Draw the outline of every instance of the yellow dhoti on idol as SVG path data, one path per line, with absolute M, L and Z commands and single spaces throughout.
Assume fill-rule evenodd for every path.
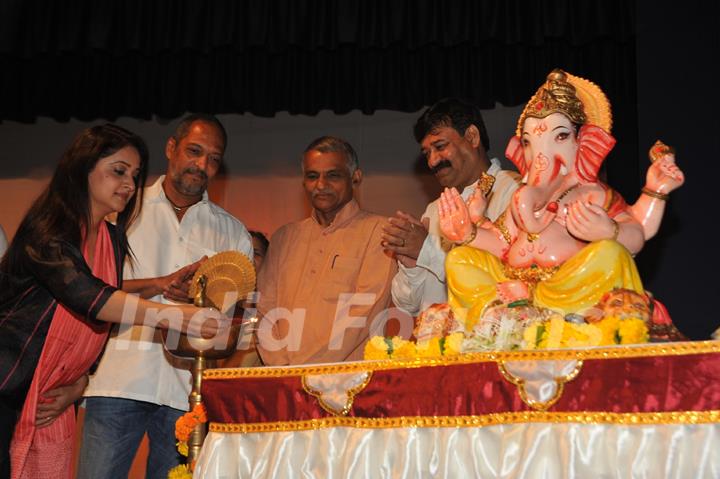
M 497 283 L 520 279 L 528 285 L 534 306 L 551 309 L 566 314 L 585 310 L 598 303 L 603 295 L 614 288 L 630 289 L 642 294 L 644 290 L 634 261 L 626 248 L 614 240 L 603 240 L 589 244 L 558 267 L 513 268 L 489 252 L 472 247 L 463 246 L 452 249 L 446 258 L 446 273 L 448 288 L 448 301 L 456 317 L 465 324 L 466 329 L 471 329 L 480 317 L 486 306 L 497 299 Z

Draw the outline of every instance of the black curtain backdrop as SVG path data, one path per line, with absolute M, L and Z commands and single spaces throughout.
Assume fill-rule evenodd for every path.
M 72 118 L 86 121 L 127 116 L 141 119 L 178 117 L 188 110 L 273 116 L 278 111 L 310 115 L 326 109 L 341 114 L 357 109 L 368 115 L 379 109 L 415 111 L 446 96 L 465 96 L 487 110 L 499 103 L 512 107 L 526 101 L 555 66 L 600 84 L 614 106 L 617 147 L 606 162 L 607 180 L 625 196 L 636 195 L 640 185 L 637 151 L 635 2 L 622 0 L 104 0 L 51 1 L 47 0 L 4 0 L 0 6 L 0 57 L 3 67 L 0 83 L 0 120 L 31 122 L 40 116 L 66 121 Z
M 615 103 L 635 101 L 635 3 L 621 0 L 576 1 L 518 0 L 211 0 L 82 0 L 67 2 L 40 0 L 5 0 L 0 8 L 0 56 L 4 70 L 0 92 L 0 118 L 30 122 L 40 115 L 63 121 L 72 117 L 82 120 L 128 116 L 148 119 L 155 114 L 168 119 L 193 110 L 270 116 L 279 111 L 312 115 L 324 108 L 341 114 L 357 108 L 367 114 L 379 109 L 414 111 L 447 95 L 471 97 L 483 108 L 493 108 L 496 101 L 509 106 L 525 102 L 552 68 L 561 67 L 599 83 Z
M 686 183 L 671 195 L 659 235 L 647 243 L 637 260 L 644 286 L 666 304 L 674 320 L 683 331 L 694 339 L 708 339 L 711 332 L 720 326 L 718 311 L 718 273 L 720 266 L 717 244 L 717 213 L 713 213 L 720 174 L 720 98 L 718 94 L 720 46 L 720 3 L 697 0 L 674 1 L 663 0 L 658 3 L 638 2 L 638 77 L 639 142 L 644 152 L 658 138 L 676 148 L 678 165 L 684 170 Z

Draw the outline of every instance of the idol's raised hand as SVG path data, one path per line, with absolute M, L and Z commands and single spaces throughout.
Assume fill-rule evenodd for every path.
M 463 243 L 471 240 L 474 224 L 471 219 L 470 213 L 467 206 L 458 192 L 455 188 L 445 188 L 441 195 L 439 205 L 439 223 L 442 234 L 449 240 L 456 243 Z

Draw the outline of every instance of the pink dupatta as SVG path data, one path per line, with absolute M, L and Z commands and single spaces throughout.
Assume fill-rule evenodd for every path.
M 75 430 L 75 412 L 73 407 L 69 407 L 49 426 L 39 429 L 35 428 L 36 409 L 41 397 L 50 390 L 76 382 L 93 364 L 104 345 L 110 325 L 91 326 L 80 317 L 58 304 L 55 312 L 19 419 L 16 425 L 10 449 L 12 479 L 70 478 Z M 103 220 L 98 230 L 92 273 L 109 285 L 118 286 L 114 251 L 107 226 Z M 87 246 L 83 252 L 87 261 Z

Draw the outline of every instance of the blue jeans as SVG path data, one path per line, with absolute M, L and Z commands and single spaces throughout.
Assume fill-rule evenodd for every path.
M 114 479 L 127 477 L 135 455 L 145 432 L 147 432 L 149 440 L 149 451 L 146 468 L 146 479 L 167 479 L 168 470 L 185 461 L 176 449 L 175 422 L 185 412 L 169 407 L 146 402 L 118 398 L 102 397 L 91 397 L 86 399 L 86 406 L 83 429 L 83 435 L 78 470 L 77 479 Z

